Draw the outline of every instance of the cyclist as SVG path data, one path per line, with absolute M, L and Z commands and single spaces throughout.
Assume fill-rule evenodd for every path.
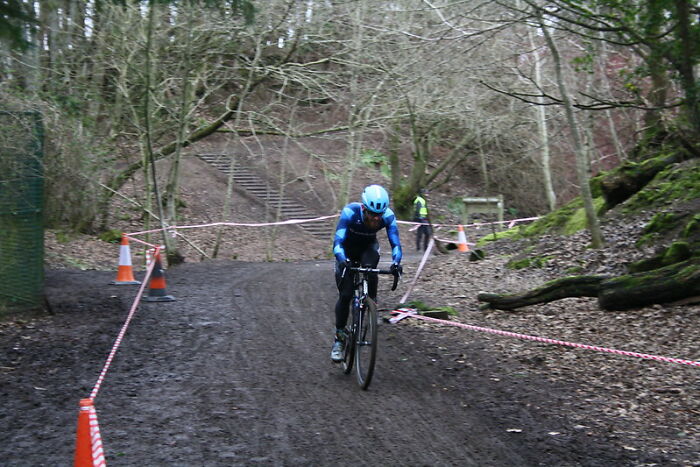
M 339 296 L 335 306 L 336 329 L 330 358 L 335 362 L 340 362 L 343 358 L 345 342 L 345 326 L 347 322 L 350 302 L 353 295 L 353 286 L 351 274 L 344 274 L 346 268 L 353 262 L 358 262 L 365 267 L 377 268 L 380 254 L 376 233 L 385 227 L 392 250 L 392 261 L 391 269 L 396 273 L 401 273 L 402 250 L 395 215 L 389 207 L 389 194 L 381 185 L 368 185 L 361 195 L 362 203 L 354 202 L 349 204 L 342 209 L 335 233 L 333 251 L 336 258 L 335 275 Z M 368 281 L 368 295 L 376 302 L 378 279 L 377 274 L 371 274 Z

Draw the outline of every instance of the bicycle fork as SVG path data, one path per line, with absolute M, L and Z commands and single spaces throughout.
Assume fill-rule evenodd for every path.
M 355 331 L 356 339 L 356 345 L 361 346 L 367 345 L 366 336 L 365 334 L 366 330 L 364 324 L 364 320 L 368 318 L 365 312 L 366 306 L 363 300 L 358 297 L 354 305 L 353 309 L 355 314 L 354 321 L 356 325 Z
M 363 322 L 366 318 L 363 307 L 366 307 L 364 298 L 368 296 L 368 284 L 367 280 L 361 280 L 354 288 L 357 293 L 353 296 L 352 310 L 353 316 L 353 337 L 355 340 L 355 345 L 361 346 L 363 345 L 367 345 L 366 338 L 363 332 Z

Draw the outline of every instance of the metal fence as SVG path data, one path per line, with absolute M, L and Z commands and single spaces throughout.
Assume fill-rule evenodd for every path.
M 43 188 L 44 184 L 43 171 L 43 127 L 41 117 L 37 112 L 14 112 L 0 111 L 0 311 L 24 308 L 36 308 L 42 306 L 44 278 Z

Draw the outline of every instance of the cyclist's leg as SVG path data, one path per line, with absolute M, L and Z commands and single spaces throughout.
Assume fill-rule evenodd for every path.
M 380 256 L 379 242 L 375 242 L 375 243 L 368 245 L 366 249 L 362 252 L 361 262 L 364 267 L 376 268 L 379 262 Z M 368 274 L 368 295 L 376 302 L 377 295 L 378 279 L 377 274 Z
M 345 347 L 347 344 L 347 336 L 346 327 L 348 319 L 350 306 L 353 294 L 353 282 L 349 271 L 345 271 L 345 264 L 336 261 L 335 268 L 335 277 L 339 295 L 335 307 L 335 329 L 332 349 L 331 350 L 331 358 L 334 362 L 338 362 L 342 361 L 345 355 Z M 349 361 L 345 372 L 349 372 L 353 361 Z M 351 259 L 354 257 L 347 256 Z
M 345 266 L 336 260 L 335 271 L 335 275 L 336 283 L 338 288 L 339 294 L 335 307 L 335 319 L 336 329 L 343 329 L 347 323 L 347 321 L 349 310 L 349 305 L 352 299 L 353 292 L 350 274 L 346 273 L 343 277 Z

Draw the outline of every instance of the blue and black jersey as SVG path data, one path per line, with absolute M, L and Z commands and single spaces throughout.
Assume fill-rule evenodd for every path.
M 337 260 L 342 263 L 348 258 L 348 252 L 362 251 L 371 245 L 377 242 L 376 233 L 386 227 L 388 239 L 392 248 L 392 261 L 398 264 L 402 258 L 402 251 L 399 237 L 399 233 L 395 215 L 390 208 L 385 211 L 376 230 L 368 228 L 363 221 L 362 204 L 357 202 L 346 205 L 341 212 L 335 233 L 333 251 Z

